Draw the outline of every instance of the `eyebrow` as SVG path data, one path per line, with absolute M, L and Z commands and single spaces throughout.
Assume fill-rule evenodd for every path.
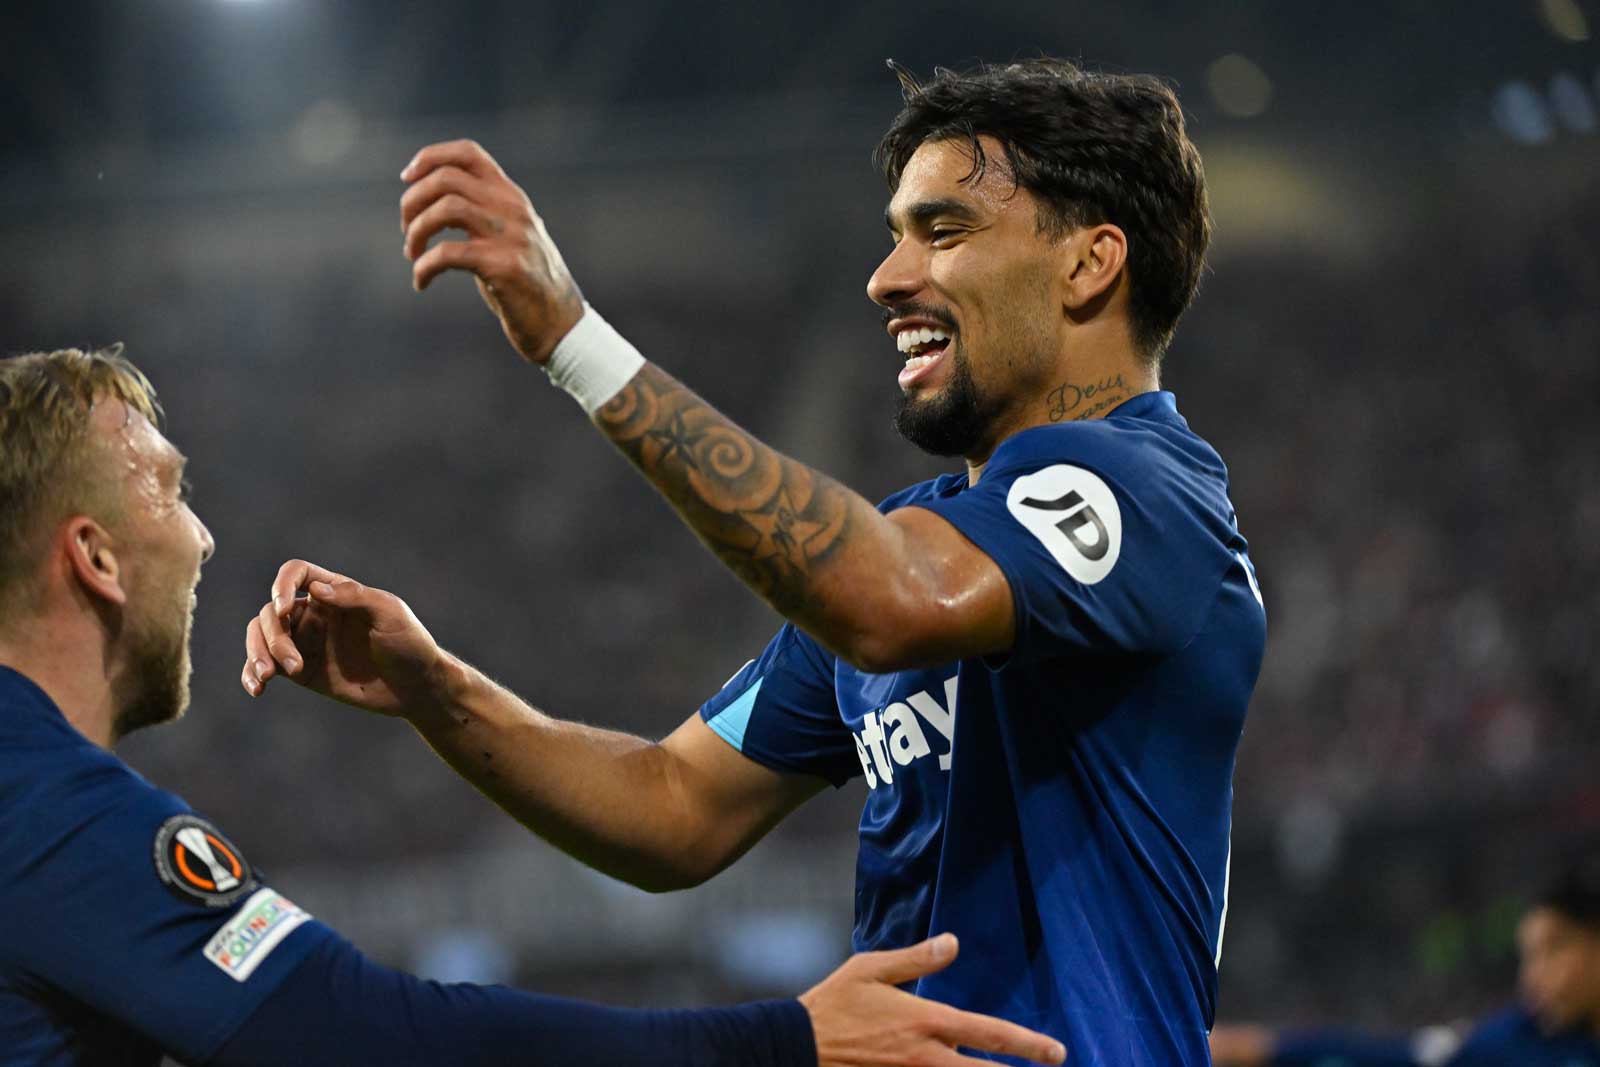
M 939 198 L 915 202 L 905 209 L 904 216 L 907 221 L 915 225 L 924 225 L 941 216 L 951 217 L 964 221 L 973 222 L 978 221 L 979 216 L 968 204 L 961 200 L 953 198 Z M 892 210 L 886 207 L 884 214 L 884 222 L 891 232 L 897 231 Z

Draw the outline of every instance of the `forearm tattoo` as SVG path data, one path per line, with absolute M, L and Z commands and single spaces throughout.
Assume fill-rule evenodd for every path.
M 658 367 L 647 363 L 619 394 L 596 413 L 596 424 L 642 471 L 711 550 L 748 585 L 787 616 L 803 605 L 812 591 L 816 568 L 840 547 L 846 537 L 851 509 L 871 506 L 837 482 L 773 450 L 749 434 Z

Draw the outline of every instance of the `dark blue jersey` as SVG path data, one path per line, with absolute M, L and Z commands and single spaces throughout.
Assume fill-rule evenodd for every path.
M 1015 642 L 1005 655 L 883 675 L 858 672 L 788 625 L 700 711 L 712 729 L 749 757 L 767 766 L 842 781 L 861 773 L 870 789 L 860 822 L 855 943 L 859 950 L 907 946 L 932 932 L 954 931 L 964 946 L 953 968 L 920 981 L 917 992 L 969 1009 L 995 1014 L 1059 1037 L 1078 1066 L 1206 1064 L 1226 903 L 1234 755 L 1264 647 L 1265 618 L 1255 578 L 1227 493 L 1227 471 L 1216 453 L 1187 427 L 1168 392 L 1128 400 L 1103 420 L 1033 428 L 1003 441 L 974 487 L 964 475 L 947 475 L 890 497 L 880 509 L 920 506 L 940 514 L 995 561 L 1009 582 L 1016 609 Z
M 1600 1067 L 1600 1037 L 1577 1029 L 1545 1034 L 1526 1010 L 1513 1008 L 1487 1019 L 1455 1049 L 1437 1040 L 1434 1030 L 1407 1037 L 1382 1037 L 1344 1030 L 1284 1031 L 1277 1036 L 1271 1067 Z
M 1512 1008 L 1490 1018 L 1473 1032 L 1449 1063 L 1449 1067 L 1496 1067 L 1512 1063 L 1518 1067 L 1600 1067 L 1600 1036 L 1591 1031 L 1571 1030 L 1554 1033 L 1544 1033 L 1530 1014 L 1522 1008 Z
M 20 674 L 0 666 L 0 1066 L 13 1067 L 159 1063 L 163 1050 L 187 1062 L 204 1062 L 330 931 L 260 882 L 235 844 L 173 795 L 160 790 L 75 730 L 45 694 Z

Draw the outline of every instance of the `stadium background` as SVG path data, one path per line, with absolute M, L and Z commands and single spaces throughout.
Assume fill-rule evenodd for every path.
M 404 595 L 441 641 L 553 713 L 661 736 L 761 646 L 777 620 L 707 556 L 572 406 L 513 356 L 463 276 L 413 295 L 397 224 L 398 169 L 426 141 L 474 136 L 528 189 L 592 301 L 645 350 L 765 439 L 875 497 L 943 468 L 896 439 L 889 425 L 897 361 L 862 287 L 887 246 L 870 149 L 899 104 L 886 55 L 917 69 L 1049 52 L 1174 80 L 1206 160 L 1218 229 L 1209 273 L 1166 366 L 1190 422 L 1227 457 L 1271 617 L 1270 647 L 1240 756 L 1221 1016 L 1402 1025 L 1466 1016 L 1506 997 L 1515 968 L 1511 926 L 1526 887 L 1560 851 L 1600 829 L 1600 173 L 1598 11 L 1591 0 L 1320 5 L 1119 3 L 713 5 L 619 0 L 591 4 L 150 0 L 139 3 L 8 4 L 0 18 L 0 343 L 6 352 L 123 340 L 160 389 L 219 549 L 199 592 L 194 706 L 183 725 L 130 739 L 123 754 L 226 827 L 280 887 L 383 959 L 439 976 L 488 978 L 622 1002 L 683 1003 L 801 989 L 848 952 L 857 785 L 818 799 L 726 874 L 697 891 L 655 898 L 589 873 L 525 834 L 453 776 L 408 729 L 278 687 L 254 703 L 238 687 L 242 631 L 282 559 L 303 555 Z

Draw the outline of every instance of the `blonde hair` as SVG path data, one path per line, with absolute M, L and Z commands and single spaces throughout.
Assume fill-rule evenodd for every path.
M 120 497 L 106 492 L 107 484 L 93 465 L 89 417 L 97 400 L 118 398 L 159 427 L 163 413 L 151 383 L 123 354 L 122 343 L 96 350 L 69 349 L 33 353 L 0 359 L 0 627 L 14 620 L 21 612 L 37 570 L 41 542 L 59 522 L 72 515 L 93 510 L 106 522 L 115 519 Z

